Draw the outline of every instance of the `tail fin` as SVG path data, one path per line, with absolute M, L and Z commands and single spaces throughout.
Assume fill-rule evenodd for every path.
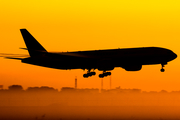
M 20 29 L 22 35 L 26 45 L 28 51 L 31 57 L 38 56 L 45 52 L 47 52 L 43 46 L 29 33 L 26 29 Z

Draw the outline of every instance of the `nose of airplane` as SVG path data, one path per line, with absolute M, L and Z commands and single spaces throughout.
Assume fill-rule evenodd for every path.
M 175 52 L 173 56 L 175 60 L 176 57 L 177 59 L 177 54 Z
M 173 51 L 171 55 L 173 61 L 176 57 L 177 59 L 177 53 L 176 55 Z

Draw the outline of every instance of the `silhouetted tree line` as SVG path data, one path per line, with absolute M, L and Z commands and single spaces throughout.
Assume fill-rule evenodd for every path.
M 20 85 L 12 85 L 8 87 L 8 91 L 22 91 L 35 92 L 43 92 L 41 91 L 45 92 L 43 91 L 51 92 L 55 92 L 56 91 L 57 93 L 58 90 L 53 88 L 53 87 L 44 86 L 38 87 L 29 87 L 25 90 L 22 89 L 24 88 Z
M 70 87 L 63 87 L 60 92 L 58 90 L 53 88 L 53 87 L 44 86 L 38 87 L 28 87 L 25 91 L 21 85 L 12 85 L 5 89 L 1 89 L 0 92 L 0 106 L 38 106 L 51 105 L 55 103 L 62 106 L 65 105 L 81 105 L 95 105 L 93 106 L 100 105 L 132 105 L 169 105 L 170 102 L 173 106 L 176 102 L 176 105 L 180 105 L 180 101 L 177 101 L 179 99 L 180 91 L 176 91 L 168 92 L 165 90 L 159 91 L 161 92 L 153 91 L 148 92 L 142 91 L 140 90 L 142 89 L 123 89 L 119 87 L 115 88 L 117 89 L 112 89 L 108 90 L 102 89 L 100 93 L 98 89 L 78 89 Z M 166 101 L 168 102 L 163 102 Z
M 92 91 L 90 92 L 94 91 L 99 93 L 99 89 L 87 89 L 89 88 L 83 89 L 76 89 L 72 87 L 64 87 L 60 90 L 62 91 L 58 91 L 58 89 L 54 89 L 53 87 L 44 86 L 38 87 L 29 87 L 25 90 L 22 89 L 24 88 L 20 85 L 13 85 L 9 86 L 7 90 L 5 89 L 1 89 L 1 91 L 19 92 L 23 92 L 21 91 L 28 92 L 64 92 L 62 93 L 71 92 L 88 92 Z M 160 92 L 154 91 L 147 92 L 145 91 L 141 91 L 141 89 L 122 89 L 119 87 L 121 86 L 114 88 L 116 89 L 105 90 L 107 89 L 103 89 L 102 88 L 101 93 L 114 93 L 112 92 L 121 93 L 153 93 L 151 94 L 156 93 L 180 93 L 180 91 L 176 91 L 168 92 L 165 90 L 161 90 Z
M 8 87 L 10 91 L 22 91 L 23 89 L 24 88 L 20 85 L 12 85 Z

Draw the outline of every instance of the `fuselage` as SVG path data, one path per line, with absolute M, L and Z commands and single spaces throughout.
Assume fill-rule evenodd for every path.
M 140 48 L 136 48 L 116 49 L 102 50 L 82 51 L 72 52 L 52 53 L 46 53 L 41 56 L 33 57 L 28 58 L 21 61 L 31 64 L 38 65 L 46 67 L 61 69 L 92 69 L 107 70 L 111 70 L 115 68 L 113 67 L 119 67 L 126 68 L 132 66 L 152 65 L 153 64 L 166 64 L 170 61 L 176 58 L 177 56 L 175 53 L 168 49 L 157 47 L 144 47 Z

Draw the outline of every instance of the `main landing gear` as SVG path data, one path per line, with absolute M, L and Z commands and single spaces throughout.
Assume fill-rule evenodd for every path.
M 95 72 L 90 72 L 90 68 L 87 73 L 82 75 L 84 76 L 82 77 L 87 78 L 93 75 L 97 75 L 96 74 Z
M 112 74 L 110 73 L 112 72 L 105 72 L 105 71 L 101 74 L 99 74 L 99 78 L 101 78 L 105 77 Z
M 85 75 L 84 73 L 83 76 L 85 78 L 92 77 L 90 76 L 95 75 L 97 74 L 93 71 L 94 72 L 90 72 L 91 70 L 90 68 Z M 104 72 L 101 74 L 99 74 L 99 78 L 103 78 L 107 76 L 111 75 L 111 72 L 102 71 Z
M 164 72 L 166 70 L 163 68 L 164 66 L 164 64 L 161 64 L 162 66 L 161 70 L 159 71 Z

